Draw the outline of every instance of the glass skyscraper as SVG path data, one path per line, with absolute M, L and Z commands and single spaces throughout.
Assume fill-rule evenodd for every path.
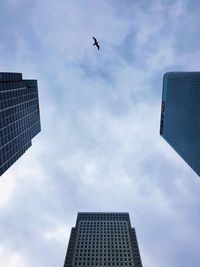
M 83 213 L 78 213 L 76 224 L 76 226 L 72 228 L 67 251 L 64 267 L 100 267 L 98 266 L 107 267 L 107 266 L 112 267 L 117 266 L 122 267 L 126 266 L 137 267 L 142 267 L 139 249 L 136 236 L 135 229 L 131 227 L 130 219 L 128 213 L 91 213 L 85 212 Z
M 164 75 L 163 80 L 162 105 L 161 109 L 161 113 L 160 134 L 175 150 L 188 164 L 199 176 L 200 174 L 200 72 L 169 72 Z
M 0 176 L 30 147 L 32 138 L 36 135 L 41 131 L 40 120 L 38 95 L 37 80 L 22 80 L 22 73 L 0 73 Z

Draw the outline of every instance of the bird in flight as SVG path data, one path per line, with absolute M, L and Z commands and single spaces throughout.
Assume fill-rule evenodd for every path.
M 100 49 L 100 47 L 96 38 L 94 37 L 93 36 L 94 42 L 93 46 L 94 45 L 96 45 L 98 50 Z

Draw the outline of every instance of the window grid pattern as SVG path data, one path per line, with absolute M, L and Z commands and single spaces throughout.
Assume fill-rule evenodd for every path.
M 71 235 L 65 263 L 65 267 L 86 266 L 84 267 L 97 266 L 125 266 L 140 267 L 139 262 L 141 265 L 139 250 L 137 244 L 136 236 L 132 234 L 132 229 L 130 223 L 129 215 L 126 213 L 79 213 L 78 216 L 76 226 L 76 237 L 72 243 L 72 236 Z M 134 241 L 136 241 L 136 246 L 134 251 Z
M 163 89 L 162 104 L 164 107 L 161 112 L 161 135 L 176 151 L 188 164 L 199 176 L 200 174 L 200 138 L 199 140 L 200 132 L 200 72 L 174 72 L 170 73 L 165 73 L 163 81 Z
M 40 132 L 41 128 L 40 124 L 39 105 L 38 95 L 37 80 L 21 80 L 23 75 L 16 73 L 0 73 L 0 142 L 0 176 L 31 146 L 31 139 Z

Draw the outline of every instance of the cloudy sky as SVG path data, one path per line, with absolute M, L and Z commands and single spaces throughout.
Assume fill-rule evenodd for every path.
M 166 71 L 179 70 L 190 71 L 199 69 L 200 52 L 199 48 L 200 38 L 200 1 L 115 0 L 0 0 L 0 71 L 22 72 L 25 79 L 38 79 L 42 131 L 33 141 L 33 146 L 0 178 L 0 267 L 58 267 L 63 266 L 71 227 L 75 225 L 77 211 L 127 211 L 130 215 L 132 224 L 136 229 L 142 260 L 144 267 L 199 267 L 200 261 L 200 196 L 200 179 L 159 135 L 159 124 L 162 81 L 162 76 Z M 101 46 L 100 52 L 92 45 L 92 36 L 96 36 Z

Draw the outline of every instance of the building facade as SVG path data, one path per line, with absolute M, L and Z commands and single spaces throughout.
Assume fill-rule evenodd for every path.
M 163 80 L 162 105 L 161 110 L 160 134 L 174 149 L 195 172 L 200 176 L 200 72 L 169 72 L 164 75 Z
M 89 213 L 78 213 L 76 224 L 76 226 L 72 228 L 65 260 L 64 267 L 75 267 L 79 266 L 84 267 L 97 267 L 101 266 L 108 267 L 106 266 L 112 267 L 116 266 L 120 267 L 125 266 L 138 267 L 142 267 L 139 249 L 136 236 L 135 229 L 131 227 L 130 219 L 128 213 Z
M 21 73 L 0 73 L 0 175 L 2 175 L 13 163 L 18 160 L 32 144 L 31 139 L 41 131 L 39 110 L 38 89 L 36 80 L 24 80 Z

